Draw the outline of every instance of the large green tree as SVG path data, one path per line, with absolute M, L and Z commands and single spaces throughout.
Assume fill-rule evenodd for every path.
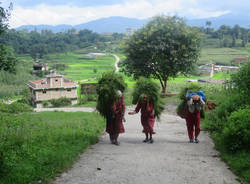
M 183 19 L 176 16 L 156 16 L 149 21 L 145 26 L 137 31 L 125 42 L 123 46 L 124 52 L 126 56 L 126 60 L 124 61 L 125 71 L 132 75 L 136 78 L 140 76 L 151 77 L 151 76 L 159 80 L 162 87 L 162 92 L 166 93 L 167 82 L 170 77 L 176 77 L 178 73 L 188 73 L 191 69 L 193 64 L 197 61 L 200 51 L 200 44 L 201 40 L 197 29 L 190 27 L 186 25 Z
M 13 53 L 14 53 L 12 48 L 4 45 L 2 44 L 0 44 L 0 70 L 3 70 L 14 73 L 15 71 L 16 59 Z M 10 11 L 12 4 L 11 4 L 8 10 L 7 10 L 2 7 L 0 7 L 0 37 L 3 35 L 6 30 L 8 26 L 8 19 L 10 15 Z
M 8 26 L 8 19 L 10 15 L 10 9 L 12 8 L 12 4 L 10 4 L 9 9 L 5 9 L 2 7 L 1 6 L 1 1 L 0 4 L 0 36 L 5 32 Z

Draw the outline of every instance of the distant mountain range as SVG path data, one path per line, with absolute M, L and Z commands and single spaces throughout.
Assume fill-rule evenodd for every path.
M 146 23 L 148 19 L 144 19 L 142 20 L 134 18 L 119 17 L 115 16 L 113 17 L 103 18 L 92 21 L 85 23 L 73 26 L 71 25 L 65 25 L 63 24 L 54 26 L 48 25 L 26 25 L 16 28 L 16 30 L 20 30 L 25 29 L 29 31 L 36 30 L 39 32 L 45 29 L 50 30 L 56 33 L 57 32 L 64 32 L 68 30 L 73 28 L 77 30 L 88 29 L 98 33 L 113 32 L 121 33 L 125 33 L 127 28 L 136 28 L 136 29 L 140 28 Z M 193 19 L 189 20 L 187 19 L 186 21 L 188 25 L 197 26 L 201 26 L 205 27 L 206 21 L 210 21 L 212 22 L 211 27 L 215 28 L 219 28 L 222 25 L 234 26 L 236 24 L 240 25 L 241 27 L 250 28 L 250 14 L 248 15 L 231 14 L 227 14 L 215 18 L 199 19 Z

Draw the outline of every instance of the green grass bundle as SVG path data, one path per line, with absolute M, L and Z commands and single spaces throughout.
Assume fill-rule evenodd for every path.
M 185 107 L 187 103 L 187 99 L 188 100 L 186 96 L 187 92 L 191 92 L 189 93 L 196 92 L 197 92 L 202 89 L 201 88 L 198 84 L 193 83 L 192 82 L 189 86 L 182 89 L 179 95 L 179 97 L 181 100 L 181 101 L 176 110 L 177 114 L 181 114 L 179 113 L 184 111 L 183 110 Z M 204 118 L 205 118 L 205 114 L 203 108 L 201 111 L 201 117 Z
M 141 77 L 136 83 L 132 96 L 133 96 L 132 104 L 136 104 L 142 100 L 143 100 L 143 98 L 146 94 L 149 98 L 149 102 L 150 101 L 154 103 L 154 106 L 155 114 L 158 119 L 160 118 L 160 114 L 162 113 L 164 109 L 164 105 L 165 105 L 160 95 L 160 87 L 154 82 L 149 79 Z
M 114 102 L 118 97 L 117 90 L 119 90 L 122 92 L 124 92 L 127 86 L 123 78 L 120 74 L 116 74 L 115 72 L 107 72 L 109 73 L 104 73 L 100 79 L 99 79 L 96 90 L 98 96 L 97 100 L 97 104 L 96 108 L 102 116 L 106 117 L 107 114 L 109 110 L 109 108 Z

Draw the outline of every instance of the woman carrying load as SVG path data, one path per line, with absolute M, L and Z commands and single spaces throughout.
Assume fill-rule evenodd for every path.
M 205 103 L 201 97 L 197 94 L 193 94 L 190 98 L 187 103 L 188 107 L 188 110 L 185 118 L 186 120 L 187 129 L 189 138 L 189 142 L 192 143 L 192 142 L 199 143 L 198 137 L 200 132 L 200 111 L 202 110 L 203 106 Z M 195 139 L 194 136 L 194 131 L 195 133 Z

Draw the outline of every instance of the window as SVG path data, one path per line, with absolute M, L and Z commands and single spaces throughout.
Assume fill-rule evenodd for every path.
M 58 79 L 55 79 L 55 82 L 58 82 Z
M 68 92 L 72 91 L 70 90 L 72 89 L 67 89 Z
M 44 93 L 42 94 L 46 94 L 46 90 L 41 91 Z

